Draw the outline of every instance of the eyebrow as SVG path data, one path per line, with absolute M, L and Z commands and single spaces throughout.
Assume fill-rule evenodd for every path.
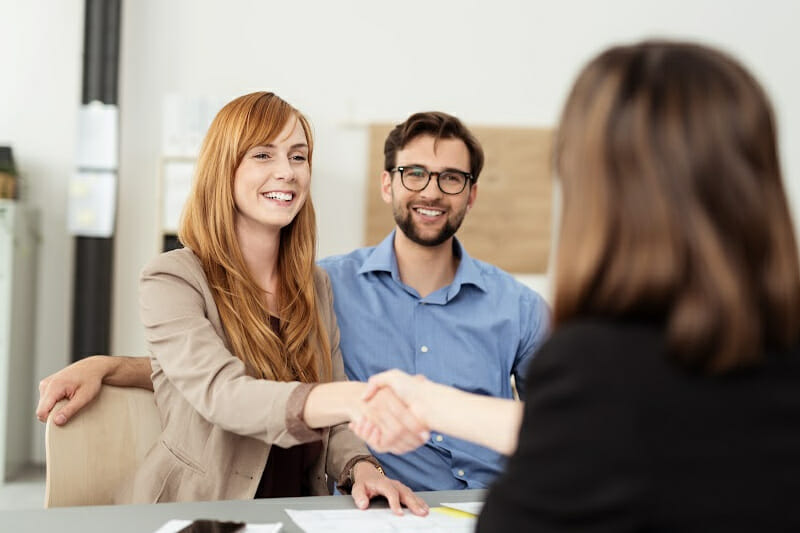
M 422 168 L 429 172 L 431 170 L 426 166 L 421 164 L 413 163 L 409 163 L 407 164 L 401 164 L 396 166 L 401 167 L 417 167 Z M 466 174 L 471 174 L 471 172 L 452 167 L 447 167 L 438 172 L 444 172 L 453 171 Z
M 291 146 L 290 145 L 290 150 L 294 150 L 304 148 L 308 149 L 308 144 L 306 143 L 298 143 Z M 264 148 L 271 148 L 273 149 L 277 147 L 276 145 L 272 143 L 267 143 L 269 144 L 258 145 L 253 148 L 256 148 L 260 146 Z

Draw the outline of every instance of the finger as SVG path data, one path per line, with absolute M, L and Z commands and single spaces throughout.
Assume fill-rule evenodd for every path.
M 49 377 L 42 379 L 39 383 L 38 389 L 41 395 L 42 393 L 47 387 L 49 385 L 50 379 Z
M 364 401 L 368 401 L 380 390 L 380 386 L 374 383 L 370 380 L 367 384 L 367 386 L 362 395 L 361 399 Z
M 363 510 L 367 508 L 369 503 L 369 499 L 366 493 L 366 489 L 364 483 L 357 482 L 353 484 L 351 491 L 351 495 L 353 499 L 355 504 L 358 508 Z
M 380 432 L 377 443 L 382 449 L 390 450 L 396 453 L 399 451 L 404 452 L 417 447 L 421 444 L 418 437 L 408 431 L 397 419 L 393 413 L 384 410 L 380 415 L 377 425 Z M 375 442 L 376 436 L 370 435 L 370 441 Z
M 395 447 L 403 452 L 415 449 L 428 440 L 429 436 L 427 429 L 394 394 L 388 391 L 381 391 L 382 402 L 373 416 L 381 429 L 385 439 L 382 444 L 391 447 Z
M 50 391 L 50 387 L 46 387 L 43 394 L 40 388 L 40 398 L 37 406 L 36 413 L 37 419 L 45 423 L 50 412 L 56 403 L 62 399 L 67 397 L 67 391 L 62 389 L 58 394 L 54 391 Z
M 376 491 L 384 496 L 387 500 L 390 508 L 394 514 L 401 516 L 403 515 L 402 508 L 398 491 L 394 485 L 387 479 L 383 479 L 379 487 L 375 487 Z
M 369 428 L 365 434 L 365 442 L 375 451 L 379 453 L 386 453 L 390 451 L 388 446 L 384 443 L 384 439 L 381 431 L 379 427 L 370 424 Z
M 371 376 L 368 381 L 368 384 L 376 386 L 378 388 L 387 386 L 391 386 L 393 383 L 392 377 L 399 372 L 396 370 L 388 370 Z
M 93 395 L 89 394 L 83 388 L 79 388 L 69 401 L 55 414 L 54 421 L 55 424 L 60 426 L 65 424 L 93 398 Z
M 424 516 L 428 514 L 429 509 L 426 502 L 411 491 L 408 487 L 401 483 L 395 482 L 399 494 L 400 502 L 410 509 L 413 514 L 420 516 Z
M 350 423 L 350 427 L 354 434 L 355 434 L 364 441 L 368 441 L 370 431 L 375 427 L 365 418 L 363 416 L 359 421 Z

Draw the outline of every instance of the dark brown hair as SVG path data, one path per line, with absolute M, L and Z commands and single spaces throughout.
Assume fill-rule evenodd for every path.
M 580 316 L 647 317 L 663 321 L 672 354 L 689 365 L 710 372 L 722 372 L 759 362 L 766 347 L 785 347 L 797 341 L 800 328 L 800 278 L 797 249 L 783 188 L 777 153 L 773 113 L 763 89 L 739 63 L 722 53 L 699 45 L 664 42 L 649 42 L 612 48 L 590 62 L 577 79 L 564 109 L 556 145 L 556 167 L 563 183 L 564 203 L 556 275 L 555 324 Z
M 420 112 L 412 115 L 404 122 L 396 126 L 387 136 L 384 146 L 384 169 L 388 171 L 396 166 L 396 156 L 398 151 L 402 149 L 412 140 L 422 135 L 430 135 L 437 139 L 459 139 L 465 143 L 470 155 L 470 172 L 476 181 L 484 165 L 484 153 L 479 141 L 459 119 L 451 115 L 441 112 Z

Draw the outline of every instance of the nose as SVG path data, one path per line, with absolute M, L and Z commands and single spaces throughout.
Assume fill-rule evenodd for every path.
M 438 181 L 439 173 L 435 172 L 432 172 L 429 180 L 425 188 L 421 190 L 418 194 L 423 197 L 428 198 L 437 198 L 442 196 L 442 193 L 438 185 Z
M 273 168 L 274 174 L 274 178 L 287 181 L 295 181 L 295 174 L 294 169 L 289 159 L 278 158 Z

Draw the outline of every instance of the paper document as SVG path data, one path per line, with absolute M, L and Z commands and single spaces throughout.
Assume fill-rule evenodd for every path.
M 282 528 L 282 523 L 274 523 L 270 524 L 248 524 L 242 529 L 236 532 L 239 533 L 278 533 Z M 176 533 L 193 522 L 192 520 L 170 520 L 153 533 Z
M 427 517 L 418 517 L 405 510 L 404 516 L 398 516 L 388 509 L 356 510 L 321 510 L 303 511 L 286 509 L 286 512 L 295 523 L 307 533 L 337 532 L 392 533 L 414 532 L 429 533 L 472 533 L 476 526 L 477 518 L 465 516 L 454 516 L 449 513 L 437 511 L 442 508 L 433 508 Z
M 449 508 L 458 510 L 475 516 L 479 515 L 483 506 L 483 502 L 467 502 L 447 503 L 443 502 L 439 505 Z

